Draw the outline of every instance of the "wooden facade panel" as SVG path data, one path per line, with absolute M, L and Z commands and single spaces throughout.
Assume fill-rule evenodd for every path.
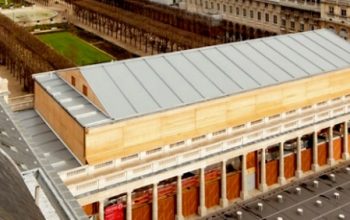
M 227 188 L 227 196 L 228 200 L 232 200 L 240 197 L 241 185 L 241 172 L 239 171 L 235 172 L 229 173 L 227 175 L 227 184 L 226 182 Z
M 42 88 L 39 84 L 35 82 L 35 92 L 34 107 L 41 115 L 50 125 L 51 127 L 60 137 L 82 163 L 85 163 L 85 154 L 84 139 L 85 131 L 83 127 L 73 118 Z
M 296 164 L 296 157 L 294 153 L 285 157 L 284 158 L 284 174 L 286 179 L 288 179 L 295 176 Z
M 198 210 L 199 204 L 199 188 L 197 187 L 188 187 L 190 188 L 183 189 L 183 205 L 182 203 L 183 211 L 183 216 L 185 217 L 193 215 L 196 215 Z
M 172 195 L 168 196 L 164 196 L 164 197 L 159 199 L 158 202 L 158 219 L 161 220 L 173 220 L 175 219 L 176 211 L 176 202 L 175 195 Z
M 266 182 L 268 186 L 275 184 L 278 182 L 278 169 L 279 161 L 277 160 L 273 160 L 266 163 Z
M 303 172 L 304 172 L 308 171 L 312 169 L 312 149 L 310 148 L 303 150 L 301 155 L 302 159 L 302 168 Z
M 106 113 L 106 112 L 100 101 L 97 97 L 93 91 L 89 86 L 89 85 L 86 80 L 79 71 L 75 69 L 70 69 L 72 70 L 65 70 L 64 72 L 58 71 L 58 75 L 68 83 L 74 87 L 82 94 L 83 94 L 83 86 L 86 86 L 88 89 L 87 96 L 92 103 L 93 103 L 101 109 L 99 110 L 101 110 Z M 75 83 L 75 85 L 72 85 L 72 77 L 74 77 Z
M 342 140 L 340 137 L 333 140 L 333 155 L 335 160 L 339 160 L 342 159 Z
M 161 146 L 174 143 L 219 130 L 225 128 L 260 119 L 265 116 L 270 116 L 337 97 L 337 96 L 350 93 L 350 88 L 343 86 L 339 87 L 335 82 L 341 81 L 350 83 L 350 71 L 341 71 L 330 74 L 326 74 L 315 76 L 310 78 L 265 88 L 236 95 L 217 99 L 184 107 L 119 122 L 105 126 L 109 130 L 122 129 L 123 137 L 121 138 L 122 143 L 105 138 L 105 143 L 99 143 L 99 146 L 93 145 L 94 141 L 90 139 L 88 147 L 104 149 L 104 145 L 109 146 L 110 150 L 102 151 L 98 157 L 94 155 L 89 155 L 93 163 L 99 162 L 133 154 L 139 151 L 145 151 L 157 148 Z M 100 126 L 88 129 L 87 136 L 95 130 L 99 130 Z M 177 127 L 176 124 L 182 125 Z
M 150 203 L 144 203 L 142 204 L 134 205 L 132 211 L 132 220 L 151 220 L 152 218 L 152 204 Z
M 327 143 L 323 143 L 318 145 L 318 162 L 319 166 L 322 166 L 327 164 L 328 154 L 328 148 Z
M 246 157 L 247 163 L 247 169 L 251 168 L 256 166 L 257 156 L 256 152 L 251 152 L 249 153 L 248 153 Z
M 207 208 L 210 208 L 216 206 L 220 204 L 220 181 L 219 179 L 215 179 L 213 180 L 207 181 L 205 185 L 205 203 Z

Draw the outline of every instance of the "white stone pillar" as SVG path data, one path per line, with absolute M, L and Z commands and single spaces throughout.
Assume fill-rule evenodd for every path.
M 333 143 L 333 126 L 330 126 L 328 130 L 328 138 L 329 136 L 328 145 L 328 165 L 332 165 L 331 166 L 335 164 L 334 156 Z
M 300 136 L 298 136 L 297 139 L 297 168 L 295 172 L 295 176 L 298 178 L 301 178 L 303 174 L 302 167 L 301 153 L 301 149 L 302 141 Z
M 316 172 L 319 170 L 318 157 L 318 138 L 317 131 L 314 131 L 313 136 L 313 150 L 312 148 L 313 154 L 313 158 L 312 169 L 315 173 Z
M 131 192 L 127 192 L 127 198 L 126 207 L 127 205 L 126 210 L 126 220 L 132 220 L 132 204 L 133 206 L 132 201 L 132 192 L 130 191 Z
M 348 142 L 348 121 L 345 121 L 344 124 L 343 139 L 343 156 L 342 154 L 343 160 L 348 160 L 349 158 Z
M 35 188 L 35 203 L 39 208 L 40 196 L 40 192 L 41 188 L 38 184 Z
M 246 178 L 247 174 L 247 165 L 246 154 L 244 154 L 242 155 L 241 166 L 241 184 L 242 190 L 241 188 L 241 193 L 240 198 L 244 200 L 249 198 L 249 194 L 247 188 L 247 182 Z
M 201 168 L 200 171 L 200 192 L 199 194 L 200 198 L 200 202 L 198 210 L 200 216 L 202 217 L 206 215 L 206 211 L 205 200 L 206 200 L 205 196 L 205 168 Z
M 104 220 L 104 200 L 100 200 L 102 201 L 99 201 L 99 220 Z
M 286 181 L 284 171 L 284 144 L 285 143 L 281 142 L 279 148 L 279 159 L 280 157 L 279 164 L 279 184 L 283 185 L 284 183 L 285 185 Z
M 153 194 L 152 199 L 152 220 L 157 220 L 158 218 L 158 183 L 154 183 L 153 185 L 152 196 Z
M 227 194 L 227 190 L 226 171 L 226 160 L 222 161 L 221 178 L 221 196 L 220 203 L 223 208 L 227 206 L 228 204 Z
M 261 149 L 261 162 L 260 160 L 261 166 L 261 179 L 260 188 L 259 186 L 260 190 L 260 191 L 264 192 L 267 191 L 268 188 L 266 182 L 266 149 L 265 148 Z
M 177 198 L 176 196 L 177 207 L 176 220 L 182 220 L 184 219 L 182 209 L 183 211 L 182 204 L 182 177 L 180 174 L 177 178 Z

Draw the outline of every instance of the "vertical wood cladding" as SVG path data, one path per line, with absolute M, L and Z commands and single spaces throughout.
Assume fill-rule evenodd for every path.
M 251 168 L 256 166 L 256 158 L 257 156 L 255 151 L 253 152 L 248 153 L 246 157 L 247 163 L 247 169 Z
M 135 220 L 151 220 L 152 218 L 152 204 L 147 202 L 145 203 L 134 205 L 132 212 L 132 219 Z
M 197 214 L 198 209 L 199 205 L 199 192 L 198 177 L 196 177 L 196 181 L 194 181 L 190 184 L 184 184 L 184 180 L 183 183 L 183 199 L 182 203 L 183 211 L 183 216 L 185 217 Z
M 294 177 L 296 168 L 296 157 L 294 153 L 285 157 L 284 158 L 284 174 L 286 179 L 288 179 L 292 177 Z
M 328 152 L 328 147 L 326 142 L 319 144 L 318 147 L 318 162 L 319 166 L 322 166 L 327 164 Z
M 303 172 L 305 172 L 311 170 L 312 166 L 312 149 L 310 148 L 306 148 L 308 149 L 303 150 L 301 155 L 302 159 L 302 168 Z
M 173 193 L 172 195 L 163 196 L 162 198 L 159 198 L 158 203 L 158 219 L 161 220 L 171 220 L 175 219 L 176 209 L 176 197 Z
M 334 140 L 333 141 L 333 155 L 335 160 L 339 160 L 342 159 L 342 140 L 339 136 L 339 138 L 337 138 Z
M 266 163 L 266 182 L 268 186 L 272 185 L 278 182 L 278 171 L 279 161 L 277 160 L 273 160 Z
M 227 196 L 228 200 L 232 200 L 237 198 L 240 196 L 241 186 L 241 172 L 239 171 L 235 171 L 237 172 L 232 172 L 227 174 L 227 184 L 226 182 L 227 188 Z

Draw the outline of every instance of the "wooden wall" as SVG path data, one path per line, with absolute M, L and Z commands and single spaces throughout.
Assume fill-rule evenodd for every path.
M 312 169 L 312 150 L 311 148 L 307 148 L 307 149 L 302 150 L 302 155 L 301 153 L 302 161 L 302 168 L 303 172 L 304 172 L 308 171 Z
M 139 219 L 146 220 L 151 220 L 152 218 L 152 203 L 149 203 L 145 202 L 147 203 L 138 204 L 133 206 L 132 211 L 132 220 L 141 220 Z
M 237 172 L 232 172 L 227 174 L 227 184 L 226 182 L 227 188 L 227 196 L 228 200 L 232 200 L 240 197 L 241 185 L 241 172 L 239 171 L 235 171 Z
M 89 86 L 89 85 L 85 79 L 82 75 L 79 70 L 75 69 L 69 69 L 71 70 L 60 71 L 59 70 L 58 75 L 63 79 L 69 84 L 76 88 L 82 95 L 83 93 L 83 86 L 85 86 L 88 88 L 88 92 L 87 96 L 90 101 L 100 108 L 101 111 L 106 112 L 104 108 L 97 97 L 93 91 Z M 71 77 L 74 77 L 76 82 L 75 81 L 75 86 L 73 86 L 71 81 Z
M 86 149 L 87 159 L 89 163 L 95 163 L 120 157 L 134 154 L 140 151 L 153 149 L 161 146 L 222 129 L 276 114 L 305 106 L 323 101 L 347 94 L 350 94 L 350 87 L 346 86 L 350 83 L 350 70 L 332 73 L 261 89 L 236 95 L 189 106 L 146 116 L 123 121 L 101 127 L 88 128 L 86 138 Z
M 335 160 L 339 160 L 342 159 L 342 151 L 343 153 L 342 146 L 342 138 L 340 137 L 333 139 L 333 155 Z
M 328 154 L 328 144 L 325 142 L 318 145 L 318 162 L 319 166 L 322 166 L 327 164 Z
M 294 153 L 289 155 L 285 157 L 284 158 L 284 174 L 286 179 L 288 179 L 295 176 L 296 164 L 296 156 Z
M 266 163 L 266 184 L 269 186 L 274 184 L 278 182 L 278 177 L 279 161 L 277 160 L 273 160 Z
M 176 211 L 176 195 L 173 194 L 171 195 L 164 196 L 158 199 L 158 219 L 161 220 L 173 220 L 175 219 Z
M 35 83 L 35 89 L 34 87 L 35 95 L 34 104 L 35 108 L 41 115 L 50 125 L 54 130 L 82 163 L 85 163 L 84 137 L 85 133 L 84 128 L 62 108 L 36 81 Z

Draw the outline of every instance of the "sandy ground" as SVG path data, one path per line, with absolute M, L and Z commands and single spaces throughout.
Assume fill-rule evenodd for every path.
M 25 95 L 29 93 L 25 92 L 22 90 L 23 86 L 21 85 L 20 84 L 19 80 L 16 80 L 16 78 L 12 76 L 12 75 L 9 71 L 5 66 L 0 65 L 0 77 L 2 78 L 6 78 L 8 81 L 8 85 L 10 93 L 10 98 Z

